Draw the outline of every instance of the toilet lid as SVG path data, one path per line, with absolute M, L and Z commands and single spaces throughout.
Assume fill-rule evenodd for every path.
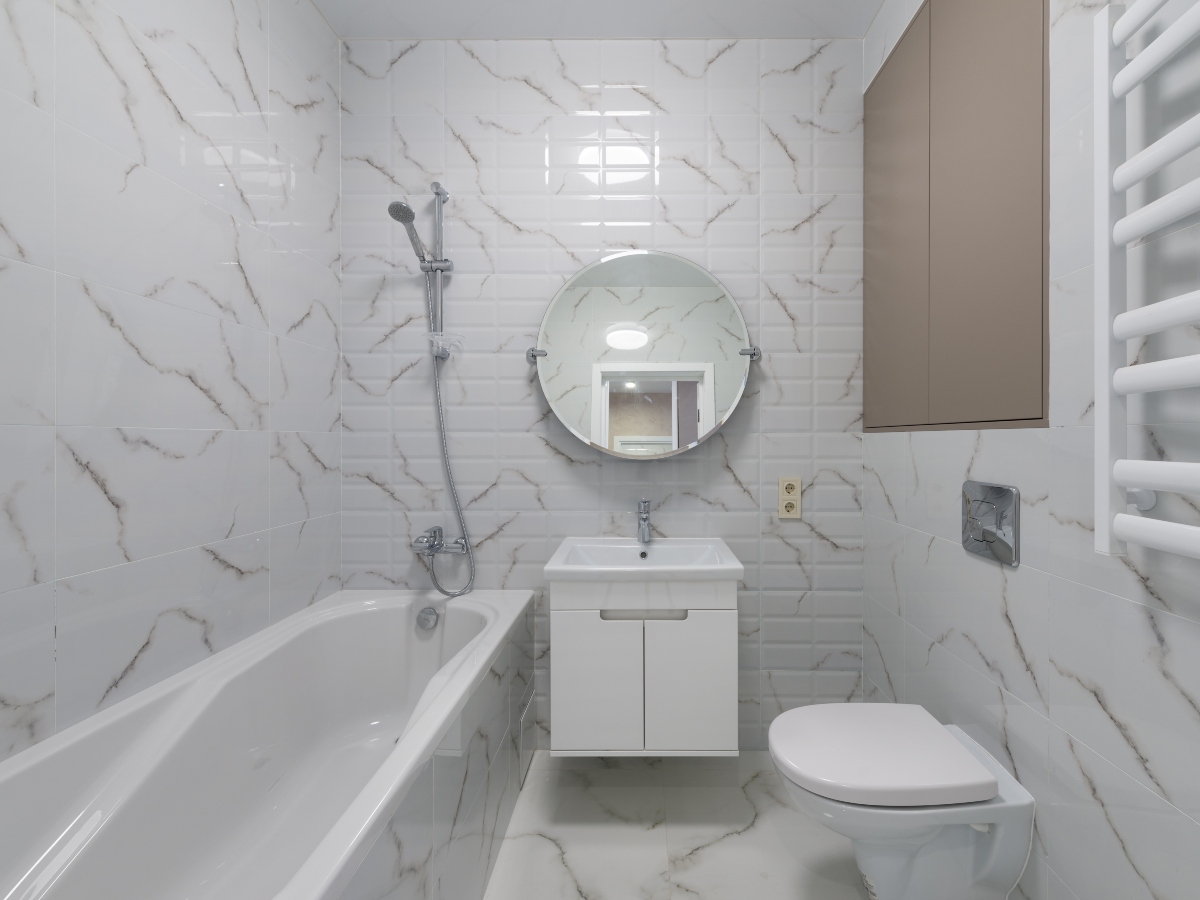
M 986 801 L 998 795 L 998 782 L 993 774 L 922 706 L 878 703 L 818 704 L 794 709 L 777 716 L 769 728 L 769 750 L 781 773 L 806 790 L 835 801 L 874 806 L 934 806 Z

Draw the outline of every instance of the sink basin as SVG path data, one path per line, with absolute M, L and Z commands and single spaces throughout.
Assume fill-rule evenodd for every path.
M 624 582 L 668 581 L 676 582 L 738 581 L 744 577 L 744 567 L 721 538 L 663 538 L 644 545 L 631 538 L 603 537 L 581 538 L 566 538 L 545 566 L 547 581 Z

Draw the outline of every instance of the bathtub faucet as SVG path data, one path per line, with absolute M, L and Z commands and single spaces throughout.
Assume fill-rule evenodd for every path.
M 647 499 L 641 499 L 638 505 L 638 541 L 642 544 L 649 544 L 651 540 L 650 513 L 650 501 Z
M 465 539 L 461 537 L 446 543 L 443 530 L 440 526 L 432 526 L 421 535 L 412 541 L 411 548 L 415 553 L 432 558 L 435 554 L 446 553 L 463 554 L 467 552 Z

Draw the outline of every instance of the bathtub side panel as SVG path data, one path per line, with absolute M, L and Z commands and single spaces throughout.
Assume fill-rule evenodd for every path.
M 509 740 L 509 727 L 515 713 L 513 708 L 524 692 L 520 684 L 523 671 L 527 679 L 532 671 L 523 661 L 529 654 L 522 637 L 530 628 L 528 618 L 524 612 L 511 626 L 483 681 L 475 689 L 464 712 L 464 728 L 475 727 L 469 746 L 461 756 L 440 752 L 434 759 L 434 860 L 435 876 L 432 880 L 434 900 L 481 900 L 499 846 L 506 831 L 519 788 Z
M 433 760 L 424 763 L 420 774 L 386 828 L 378 838 L 341 896 L 343 900 L 430 900 L 433 851 Z

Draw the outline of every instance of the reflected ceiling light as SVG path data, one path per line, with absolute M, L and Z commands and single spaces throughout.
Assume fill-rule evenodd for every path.
M 636 382 L 626 382 L 624 386 L 628 389 L 636 389 Z
M 616 324 L 608 328 L 606 332 L 606 342 L 612 348 L 622 350 L 633 350 L 638 349 L 646 345 L 649 339 L 647 329 L 643 326 L 630 322 Z

